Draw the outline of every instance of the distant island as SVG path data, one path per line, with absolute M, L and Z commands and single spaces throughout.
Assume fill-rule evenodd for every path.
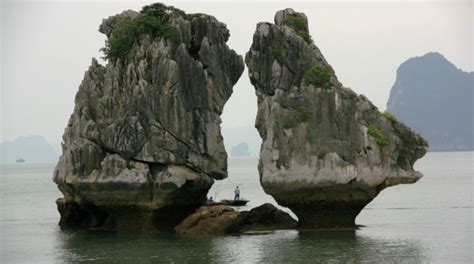
M 251 156 L 251 153 L 249 151 L 249 146 L 246 142 L 242 142 L 242 143 L 232 147 L 231 152 L 231 156 L 236 157 L 247 157 Z
M 252 155 L 257 155 L 260 150 L 261 140 L 257 130 L 255 127 L 247 126 L 249 127 L 242 127 L 232 128 L 222 127 L 222 134 L 224 139 L 224 143 L 226 151 L 232 156 L 234 156 L 232 153 L 232 149 L 236 146 L 244 142 L 248 145 L 248 152 Z
M 51 146 L 43 136 L 35 135 L 30 136 L 22 136 L 10 141 L 5 141 L 0 143 L 0 163 L 41 163 L 56 162 L 59 156 L 55 149 Z
M 432 52 L 419 57 L 411 58 L 401 64 L 397 71 L 396 81 L 392 88 L 387 105 L 387 111 L 392 113 L 400 120 L 404 122 L 429 141 L 429 151 L 461 151 L 474 149 L 473 116 L 473 110 L 474 72 L 463 72 L 450 62 L 440 53 Z

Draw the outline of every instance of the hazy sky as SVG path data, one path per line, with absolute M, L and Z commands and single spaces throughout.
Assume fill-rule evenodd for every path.
M 242 55 L 249 49 L 256 23 L 262 21 L 273 21 L 274 12 L 289 7 L 306 13 L 313 39 L 335 71 L 340 81 L 357 92 L 364 94 L 383 111 L 387 102 L 390 89 L 394 81 L 397 67 L 406 59 L 437 50 L 458 67 L 466 71 L 473 71 L 473 1 L 377 1 L 285 2 L 231 1 L 205 2 L 161 1 L 191 13 L 197 12 L 210 14 L 228 25 L 231 35 L 228 45 Z M 37 134 L 45 136 L 49 142 L 58 145 L 74 105 L 74 96 L 92 57 L 101 58 L 99 50 L 104 44 L 105 36 L 97 31 L 102 19 L 127 9 L 140 10 L 143 5 L 154 2 L 121 2 L 107 1 L 95 2 L 65 1 L 61 2 L 39 1 L 31 2 L 1 0 L 0 82 L 1 86 L 0 101 L 0 132 L 4 141 L 23 135 Z M 234 93 L 225 107 L 223 117 L 223 127 L 253 126 L 256 112 L 256 98 L 246 70 L 234 89 Z

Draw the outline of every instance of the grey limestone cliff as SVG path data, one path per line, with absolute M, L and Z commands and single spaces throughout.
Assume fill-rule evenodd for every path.
M 258 99 L 258 112 L 256 120 L 256 126 L 262 138 L 259 167 L 260 180 L 265 192 L 273 196 L 280 205 L 288 207 L 299 217 L 299 228 L 354 227 L 356 215 L 383 189 L 396 184 L 416 182 L 423 175 L 413 169 L 414 162 L 425 154 L 427 147 L 426 141 L 403 124 L 389 116 L 381 114 L 373 104 L 363 95 L 358 95 L 338 81 L 334 71 L 325 59 L 309 34 L 306 16 L 291 9 L 286 9 L 275 13 L 275 23 L 259 23 L 254 34 L 252 46 L 246 56 L 250 79 L 255 88 Z
M 57 201 L 61 216 L 60 225 L 64 227 L 81 228 L 95 228 L 140 230 L 150 232 L 170 230 L 183 219 L 201 205 L 214 180 L 227 177 L 227 158 L 220 130 L 221 116 L 224 105 L 231 95 L 233 86 L 242 74 L 244 68 L 243 59 L 226 45 L 229 33 L 225 25 L 211 16 L 200 14 L 188 15 L 177 9 L 158 4 L 145 7 L 140 13 L 130 10 L 103 20 L 99 30 L 106 35 L 108 40 L 105 52 L 108 58 L 108 65 L 102 66 L 94 59 L 86 73 L 75 98 L 75 107 L 63 135 L 63 152 L 54 172 L 54 181 L 65 196 Z

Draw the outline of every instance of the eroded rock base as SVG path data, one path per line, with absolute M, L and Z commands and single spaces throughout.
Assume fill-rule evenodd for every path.
M 355 220 L 357 216 L 365 206 L 373 200 L 380 191 L 378 188 L 355 188 L 344 185 L 338 185 L 326 188 L 304 189 L 300 189 L 287 192 L 281 192 L 273 193 L 275 199 L 281 205 L 290 208 L 299 219 L 298 226 L 299 229 L 322 229 L 345 228 L 356 228 Z
M 292 206 L 294 213 L 299 217 L 298 228 L 303 229 L 318 229 L 349 228 L 356 228 L 355 220 L 357 216 L 363 208 L 368 202 L 363 201 L 350 203 L 334 201 L 330 202 L 326 201 L 322 201 L 308 206 L 308 204 Z
M 73 229 L 86 229 L 97 230 L 120 231 L 130 231 L 148 233 L 174 232 L 174 227 L 190 214 L 194 212 L 199 205 L 195 205 L 164 207 L 157 209 L 141 208 L 130 206 L 104 207 L 98 207 L 91 204 L 79 204 L 73 201 L 66 201 L 62 197 L 56 201 L 58 210 L 61 216 L 59 224 L 62 230 Z

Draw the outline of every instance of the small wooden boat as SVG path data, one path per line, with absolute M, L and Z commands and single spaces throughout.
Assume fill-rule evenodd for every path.
M 225 205 L 234 206 L 244 206 L 250 201 L 248 200 L 243 199 L 235 200 L 231 200 L 223 199 L 225 200 L 221 200 L 220 202 Z

